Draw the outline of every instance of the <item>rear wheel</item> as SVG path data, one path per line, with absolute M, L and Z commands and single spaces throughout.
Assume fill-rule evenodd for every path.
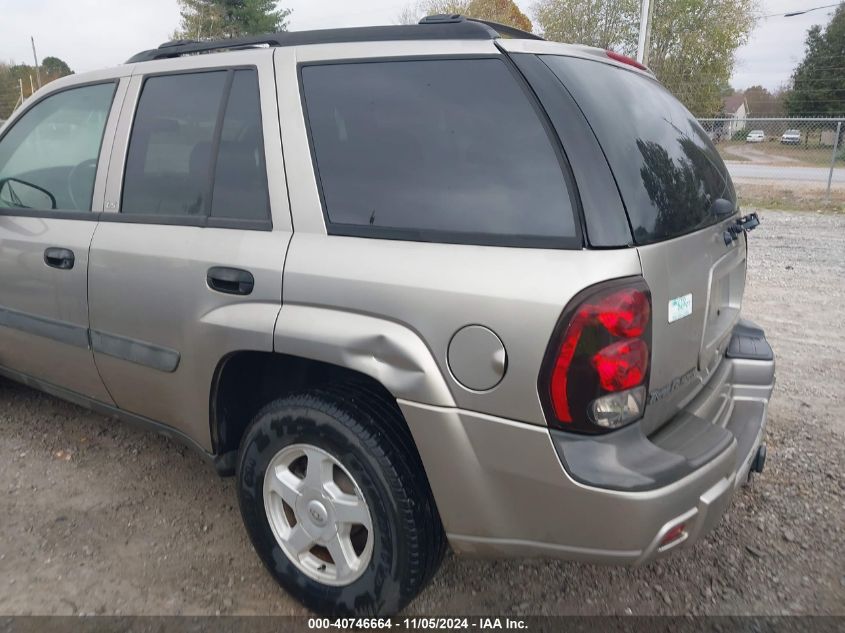
M 293 395 L 272 402 L 257 415 L 243 438 L 238 463 L 238 495 L 242 515 L 254 547 L 269 571 L 286 590 L 312 610 L 327 615 L 391 615 L 405 606 L 425 585 L 439 566 L 445 547 L 444 535 L 421 463 L 396 403 L 367 386 L 336 386 Z

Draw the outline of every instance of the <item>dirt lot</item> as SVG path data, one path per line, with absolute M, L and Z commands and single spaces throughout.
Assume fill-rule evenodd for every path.
M 832 147 L 818 146 L 816 142 L 809 146 L 802 145 L 783 145 L 776 141 L 769 141 L 764 143 L 752 144 L 742 142 L 738 143 L 719 143 L 717 147 L 725 160 L 737 160 L 763 164 L 791 166 L 804 165 L 829 167 L 831 161 Z M 837 157 L 837 162 L 841 163 L 841 157 Z
M 657 614 L 702 613 L 720 614 L 845 613 L 845 421 L 845 318 L 845 216 L 767 212 L 751 240 L 749 284 L 744 313 L 765 327 L 778 356 L 778 386 L 770 411 L 768 470 L 737 496 L 727 516 L 708 539 L 663 561 L 636 570 L 543 561 L 485 562 L 448 558 L 434 582 L 408 610 L 417 614 Z M 220 479 L 200 459 L 176 444 L 5 381 L 0 392 L 0 614 L 211 614 L 220 613 L 275 614 L 302 613 L 301 608 L 270 580 L 253 553 L 239 521 L 232 482 Z

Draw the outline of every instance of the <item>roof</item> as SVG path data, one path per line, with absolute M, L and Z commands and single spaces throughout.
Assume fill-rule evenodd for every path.
M 726 113 L 735 113 L 745 102 L 745 96 L 744 92 L 738 92 L 723 99 L 723 108 Z
M 177 57 L 182 55 L 262 46 L 281 47 L 331 43 L 422 40 L 492 40 L 504 36 L 532 39 L 543 39 L 533 34 L 497 23 L 454 15 L 427 16 L 417 25 L 378 26 L 286 32 L 212 41 L 181 40 L 164 43 L 157 48 L 140 52 L 126 61 L 132 63 Z

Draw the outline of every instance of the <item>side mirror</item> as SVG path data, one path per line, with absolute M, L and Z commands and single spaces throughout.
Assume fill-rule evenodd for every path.
M 57 203 L 55 198 L 50 192 L 43 188 L 28 182 L 14 178 L 0 179 L 0 207 L 7 208 L 19 208 L 43 210 L 52 210 L 57 208 Z

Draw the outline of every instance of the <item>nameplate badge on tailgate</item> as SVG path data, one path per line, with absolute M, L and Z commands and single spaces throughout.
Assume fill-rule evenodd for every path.
M 668 320 L 670 324 L 690 315 L 692 312 L 692 294 L 690 293 L 670 300 L 668 306 Z

